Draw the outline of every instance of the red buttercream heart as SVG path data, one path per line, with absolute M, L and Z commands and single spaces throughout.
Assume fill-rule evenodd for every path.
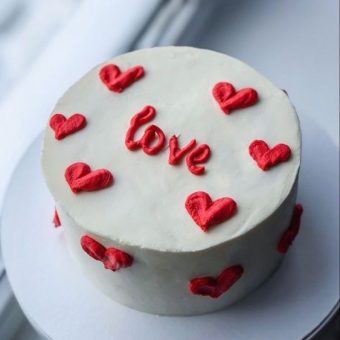
M 101 261 L 103 261 L 105 255 L 106 249 L 104 246 L 92 238 L 86 235 L 85 235 L 81 237 L 80 242 L 81 246 L 86 253 L 90 256 L 96 260 Z
M 103 262 L 105 268 L 114 271 L 131 266 L 133 262 L 133 257 L 128 254 L 125 252 L 116 248 L 107 248 L 105 255 L 102 262 Z
M 213 88 L 212 92 L 213 96 L 219 105 L 222 110 L 225 114 L 230 114 L 232 110 L 244 108 L 250 106 L 254 104 L 258 101 L 258 96 L 256 90 L 249 88 L 243 88 L 236 92 L 232 84 L 227 82 L 218 82 Z
M 301 204 L 297 204 L 294 208 L 294 209 L 291 220 L 289 226 L 283 234 L 277 246 L 277 251 L 282 254 L 286 253 L 288 249 L 296 237 L 299 231 L 300 227 L 301 217 L 303 212 L 303 208 Z
M 195 278 L 190 280 L 189 285 L 189 291 L 193 294 L 198 295 L 209 296 L 213 298 L 217 298 L 221 295 L 227 291 L 239 280 L 242 275 L 244 271 L 242 266 L 238 265 L 234 265 L 223 270 L 217 277 L 218 278 L 208 276 Z
M 110 64 L 103 67 L 100 71 L 99 76 L 101 80 L 106 86 L 109 90 L 118 93 L 122 92 L 133 83 L 144 76 L 144 67 L 137 65 L 139 66 L 132 67 L 125 71 L 126 72 L 121 72 L 118 66 L 113 64 Z
M 133 257 L 127 253 L 123 251 L 113 247 L 107 248 L 100 243 L 87 235 L 83 235 L 80 240 L 81 246 L 86 253 L 91 257 L 98 261 L 103 262 L 105 268 L 114 271 L 131 266 L 133 262 Z
M 249 153 L 253 159 L 257 162 L 257 164 L 261 169 L 265 171 L 278 164 L 282 162 L 288 161 L 291 155 L 291 150 L 289 146 L 285 144 L 278 144 L 270 149 L 268 145 L 265 141 L 261 140 L 254 140 L 249 146 Z
M 65 171 L 65 178 L 69 185 L 71 189 L 74 193 L 78 193 L 82 191 L 94 191 L 103 189 L 111 185 L 113 181 L 113 177 L 110 171 L 103 169 L 99 169 L 91 172 L 91 168 L 85 163 L 77 162 L 69 166 Z
M 227 197 L 219 198 L 213 202 L 208 194 L 204 192 L 195 192 L 190 195 L 186 198 L 185 206 L 188 212 L 193 219 L 196 223 L 203 231 L 207 231 L 211 226 L 219 224 L 223 222 L 232 217 L 235 213 L 237 209 L 237 205 L 235 201 L 231 198 Z
M 61 226 L 60 218 L 59 217 L 57 210 L 55 209 L 53 220 L 53 223 L 56 228 Z
M 79 113 L 74 114 L 68 118 L 67 118 L 63 115 L 59 113 L 53 115 L 50 119 L 49 123 L 50 127 L 54 130 L 55 134 L 55 138 L 58 140 L 62 139 L 69 135 L 74 133 L 82 129 L 86 126 L 86 117 Z

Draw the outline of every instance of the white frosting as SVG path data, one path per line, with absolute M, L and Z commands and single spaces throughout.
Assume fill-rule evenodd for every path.
M 81 269 L 98 288 L 114 300 L 135 309 L 146 312 L 163 315 L 192 315 L 206 313 L 221 309 L 239 300 L 257 287 L 275 271 L 283 256 L 276 251 L 276 245 L 290 220 L 296 197 L 296 185 L 282 205 L 272 216 L 259 225 L 253 231 L 209 249 L 192 252 L 176 252 L 156 251 L 139 247 L 123 246 L 119 243 L 93 235 L 95 239 L 108 247 L 117 247 L 133 255 L 135 259 L 132 266 L 118 272 L 114 272 L 104 269 L 103 265 L 89 257 L 79 246 L 79 238 L 88 232 L 74 222 L 61 206 L 57 206 L 70 252 Z M 215 300 L 206 296 L 192 295 L 188 290 L 188 283 L 191 278 L 209 275 L 215 277 L 224 269 L 235 264 L 241 264 L 244 269 L 242 277 L 225 293 Z
M 98 73 L 103 64 L 95 68 L 79 81 L 59 100 L 53 113 L 60 112 L 67 116 L 78 111 L 87 116 L 88 124 L 85 129 L 60 141 L 56 141 L 52 130 L 48 128 L 45 135 L 43 155 L 43 166 L 48 185 L 53 195 L 76 222 L 90 232 L 124 244 L 159 250 L 180 251 L 194 251 L 207 248 L 244 234 L 273 213 L 287 196 L 291 189 L 298 171 L 300 158 L 300 137 L 297 116 L 287 96 L 269 81 L 245 64 L 228 56 L 210 51 L 183 47 L 169 47 L 142 50 L 117 57 L 106 63 L 115 63 L 123 70 L 136 65 L 143 65 L 147 75 L 120 94 L 109 91 L 99 79 Z M 154 105 L 158 114 L 152 123 L 161 127 L 168 137 L 176 133 L 182 146 L 195 137 L 199 143 L 207 143 L 212 151 L 212 157 L 206 165 L 206 175 L 194 176 L 187 169 L 185 163 L 175 167 L 168 164 L 168 149 L 153 157 L 147 155 L 140 150 L 135 152 L 127 150 L 124 141 L 131 117 L 146 105 Z M 207 233 L 203 232 L 193 221 L 185 209 L 184 203 L 187 196 L 196 191 L 206 191 L 214 199 L 224 196 L 232 197 L 238 203 L 238 211 L 235 216 Z M 88 163 L 93 168 L 108 168 L 115 177 L 114 186 L 94 193 L 73 194 L 64 179 L 64 172 L 67 166 L 77 161 Z M 260 102 L 248 108 L 234 111 L 229 117 L 223 114 L 211 94 L 212 87 L 219 81 L 230 81 L 236 88 L 251 87 L 257 90 Z M 255 139 L 264 139 L 271 146 L 281 142 L 289 145 L 292 150 L 292 159 L 266 172 L 261 171 L 248 153 L 248 145 Z
M 210 51 L 184 47 L 167 47 L 142 50 L 117 57 L 93 69 L 73 86 L 58 102 L 52 113 L 60 112 L 67 116 L 78 111 L 86 116 L 88 124 L 84 129 L 60 141 L 56 140 L 50 127 L 46 129 L 42 158 L 43 170 L 49 187 L 55 199 L 68 244 L 72 254 L 87 276 L 104 292 L 117 301 L 133 308 L 153 313 L 189 315 L 214 311 L 235 302 L 263 282 L 278 265 L 282 257 L 276 250 L 277 243 L 289 223 L 296 197 L 297 178 L 300 161 L 300 135 L 299 124 L 294 109 L 285 93 L 244 63 L 228 56 Z M 178 136 L 180 145 L 185 145 L 193 138 L 210 146 L 212 153 L 203 176 L 195 176 L 188 171 L 185 162 L 177 166 L 168 165 L 168 147 L 156 156 L 148 156 L 141 150 L 130 152 L 123 143 L 131 117 L 146 105 L 153 105 L 158 113 L 152 123 L 162 128 L 168 139 L 174 134 Z M 186 197 L 196 191 L 206 191 L 213 200 L 227 195 L 237 201 L 238 209 L 236 215 L 205 233 L 195 224 L 185 208 Z M 113 173 L 115 180 L 112 186 L 101 191 L 73 194 L 64 178 L 65 167 L 79 161 L 89 164 L 92 169 L 105 168 Z M 244 267 L 244 275 L 230 290 L 217 299 L 189 294 L 187 287 L 188 281 L 194 277 L 219 274 L 224 268 L 239 264 Z M 231 82 L 237 89 L 250 86 L 258 92 L 259 100 L 257 104 L 241 110 L 236 110 L 227 117 L 221 110 L 211 94 L 212 87 L 219 81 Z M 106 246 L 122 249 L 134 257 L 134 265 L 116 272 L 104 269 L 102 264 L 92 259 L 81 249 L 79 239 L 86 233 Z M 281 143 L 288 144 L 292 151 L 291 159 L 265 172 L 260 170 L 248 152 L 248 146 L 255 139 L 263 139 L 271 146 Z M 117 64 L 123 71 L 132 66 L 143 65 L 146 75 L 120 94 L 109 91 L 99 79 L 98 74 L 102 66 L 110 63 Z M 143 133 L 144 125 L 138 132 L 136 139 Z

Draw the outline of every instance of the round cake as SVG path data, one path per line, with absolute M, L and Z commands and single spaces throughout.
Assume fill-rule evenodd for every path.
M 161 47 L 136 51 L 116 57 L 94 68 L 69 89 L 56 104 L 45 132 L 42 155 L 43 172 L 56 204 L 55 225 L 62 225 L 70 252 L 85 274 L 102 291 L 117 302 L 141 311 L 165 315 L 193 315 L 215 311 L 230 305 L 256 288 L 274 272 L 298 231 L 302 207 L 296 204 L 297 181 L 300 163 L 301 140 L 298 118 L 286 93 L 243 62 L 226 55 L 207 50 L 185 47 Z

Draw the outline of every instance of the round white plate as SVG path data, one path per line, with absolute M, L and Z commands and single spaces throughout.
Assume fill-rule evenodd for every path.
M 305 117 L 302 119 L 304 147 L 298 199 L 305 207 L 300 233 L 279 269 L 273 277 L 248 297 L 224 311 L 207 315 L 191 317 L 163 317 L 141 313 L 115 303 L 94 288 L 80 272 L 67 253 L 62 227 L 55 230 L 51 222 L 54 209 L 53 201 L 43 180 L 40 169 L 40 155 L 41 135 L 30 147 L 18 166 L 8 190 L 3 212 L 2 229 L 2 249 L 9 279 L 19 303 L 33 323 L 45 334 L 55 340 L 131 339 L 196 340 L 214 338 L 214 340 L 225 339 L 279 340 L 301 339 L 311 332 L 330 312 L 339 299 L 339 282 L 338 177 L 337 148 L 326 134 L 314 123 Z

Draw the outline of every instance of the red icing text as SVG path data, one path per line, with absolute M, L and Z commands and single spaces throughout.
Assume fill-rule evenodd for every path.
M 189 154 L 186 159 L 187 166 L 190 172 L 196 175 L 202 175 L 205 171 L 205 167 L 203 166 L 198 166 L 198 164 L 204 163 L 209 159 L 210 155 L 210 149 L 208 145 L 207 144 L 203 144 L 201 145 L 200 145 Z
M 196 145 L 196 140 L 192 139 L 187 145 L 181 148 L 179 146 L 178 139 L 175 135 L 170 138 L 169 143 L 169 154 L 168 163 L 171 165 L 176 165 L 180 163 L 181 159 L 185 157 L 185 155 L 189 153 Z
M 151 125 L 146 128 L 142 137 L 138 141 L 134 140 L 135 135 L 138 129 L 143 125 L 153 120 L 156 115 L 156 110 L 151 106 L 145 106 L 141 111 L 134 115 L 130 122 L 130 126 L 126 134 L 125 144 L 129 150 L 133 151 L 141 148 L 146 154 L 151 155 L 155 155 L 160 152 L 163 148 L 165 144 L 166 139 L 163 131 L 159 127 L 155 125 Z M 156 145 L 152 145 L 155 141 Z
M 156 125 L 151 125 L 146 128 L 142 136 L 139 140 L 135 140 L 135 134 L 140 127 L 148 123 L 154 119 L 156 115 L 156 111 L 154 107 L 150 106 L 145 106 L 142 110 L 133 116 L 130 122 L 130 125 L 125 137 L 125 146 L 131 151 L 142 149 L 147 155 L 155 155 L 164 149 L 166 138 L 162 129 Z M 197 165 L 207 162 L 210 156 L 210 147 L 206 144 L 202 144 L 196 147 L 196 140 L 192 139 L 189 143 L 182 148 L 179 147 L 178 139 L 174 134 L 169 141 L 169 152 L 168 163 L 171 165 L 177 165 L 185 156 L 187 166 L 190 172 L 196 175 L 202 175 L 205 171 L 205 167 Z

